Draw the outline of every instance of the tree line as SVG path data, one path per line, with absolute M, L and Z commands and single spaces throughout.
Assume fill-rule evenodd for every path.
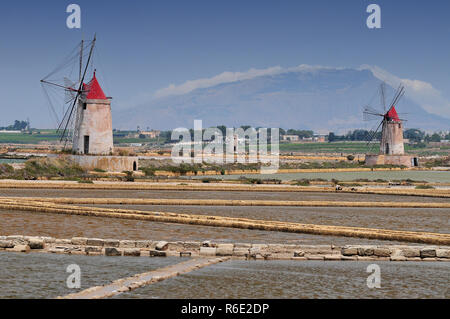
M 327 136 L 328 142 L 343 141 L 368 141 L 369 139 L 376 140 L 381 140 L 381 131 L 375 133 L 373 130 L 356 129 L 346 133 L 346 134 L 339 135 L 331 131 Z M 404 131 L 404 138 L 413 143 L 428 142 L 439 142 L 442 140 L 450 140 L 450 132 L 437 132 L 429 134 L 419 129 L 412 128 Z M 300 139 L 305 138 L 310 138 L 314 136 L 314 132 L 311 130 L 287 129 L 279 128 L 280 140 L 282 135 L 297 135 Z M 172 131 L 162 131 L 160 136 L 170 142 Z M 220 125 L 215 128 L 219 129 L 224 137 L 226 136 L 227 125 Z M 252 126 L 247 125 L 240 126 L 244 131 Z M 190 129 L 191 136 L 194 136 L 194 130 Z M 268 139 L 270 139 L 270 130 L 268 130 Z M 259 127 L 255 129 L 258 131 Z
M 10 125 L 6 127 L 0 127 L 0 130 L 15 131 L 20 131 L 24 130 L 28 127 L 28 123 L 27 121 L 23 121 L 15 120 L 14 124 Z
M 450 132 L 437 132 L 429 134 L 419 129 L 412 128 L 404 131 L 403 134 L 404 138 L 408 140 L 413 143 L 428 142 L 439 142 L 443 140 L 450 140 Z M 381 131 L 374 133 L 374 131 L 369 131 L 361 129 L 350 131 L 346 134 L 342 135 L 337 135 L 333 132 L 330 132 L 328 136 L 328 142 L 339 141 L 366 141 L 371 139 L 374 140 L 381 140 Z

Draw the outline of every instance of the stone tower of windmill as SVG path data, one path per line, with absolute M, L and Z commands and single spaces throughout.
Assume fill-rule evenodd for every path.
M 113 136 L 112 127 L 111 106 L 110 99 L 106 97 L 96 77 L 95 71 L 92 80 L 87 84 L 83 84 L 83 92 L 79 98 L 74 130 L 73 147 L 73 151 L 77 154 L 108 155 L 112 154 L 113 150 Z
M 403 124 L 401 120 L 400 120 L 396 111 L 395 106 L 393 106 L 384 116 L 382 127 L 382 134 L 380 146 L 380 153 L 386 155 L 404 155 L 403 129 Z
M 381 84 L 381 91 L 382 101 L 384 108 L 384 112 L 380 113 L 370 107 L 366 107 L 364 111 L 365 118 L 370 116 L 383 117 L 377 128 L 369 138 L 368 145 L 376 135 L 381 126 L 381 137 L 379 153 L 377 154 L 366 154 L 365 159 L 366 164 L 370 166 L 390 164 L 391 165 L 402 165 L 407 167 L 418 166 L 418 159 L 412 156 L 405 154 L 403 136 L 403 120 L 399 118 L 398 114 L 395 107 L 404 94 L 405 92 L 404 86 L 400 86 L 396 93 L 392 102 L 388 110 L 386 112 L 386 108 L 384 92 L 384 84 Z

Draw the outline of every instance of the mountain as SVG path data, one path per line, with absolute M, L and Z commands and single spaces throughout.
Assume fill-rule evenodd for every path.
M 382 111 L 380 99 L 377 92 L 380 82 L 369 69 L 343 69 L 319 68 L 315 69 L 297 70 L 253 77 L 233 82 L 223 83 L 205 88 L 199 88 L 184 94 L 167 96 L 154 99 L 145 104 L 113 114 L 114 126 L 122 129 L 148 126 L 154 129 L 173 129 L 179 127 L 192 128 L 194 119 L 203 120 L 203 127 L 222 125 L 233 127 L 248 125 L 256 127 L 276 127 L 314 130 L 315 132 L 326 133 L 330 131 L 341 133 L 358 128 L 373 129 L 377 122 L 363 122 L 362 112 L 364 105 L 370 105 Z M 407 119 L 405 127 L 429 130 L 449 129 L 449 120 L 428 112 L 408 98 L 407 94 L 396 107 L 401 117 Z M 394 93 L 394 89 L 388 85 L 387 98 L 388 104 Z

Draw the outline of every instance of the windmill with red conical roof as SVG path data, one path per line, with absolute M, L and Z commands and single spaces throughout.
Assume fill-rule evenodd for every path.
M 382 118 L 376 130 L 372 132 L 368 139 L 368 145 L 378 133 L 381 127 L 381 133 L 380 154 L 389 155 L 404 155 L 403 130 L 403 120 L 399 118 L 398 114 L 395 107 L 403 96 L 405 92 L 404 86 L 400 85 L 395 94 L 389 108 L 386 111 L 385 94 L 385 85 L 384 83 L 380 85 L 381 99 L 385 112 L 381 113 L 368 106 L 365 107 L 363 114 L 365 120 L 375 117 Z
M 58 125 L 58 131 L 61 142 L 64 142 L 64 148 L 69 141 L 73 143 L 72 152 L 79 154 L 90 154 L 107 155 L 113 152 L 113 140 L 110 98 L 106 97 L 96 77 L 96 72 L 94 68 L 91 82 L 85 83 L 85 79 L 88 75 L 88 71 L 93 69 L 92 61 L 96 40 L 95 35 L 93 40 L 88 42 L 82 41 L 61 64 L 40 82 L 50 103 L 51 109 Z M 55 97 L 61 96 L 60 91 L 64 91 L 65 98 L 63 106 L 62 118 L 60 120 L 54 106 Z M 75 76 L 79 78 L 75 80 L 71 79 Z M 74 76 L 74 70 L 79 71 Z M 79 68 L 74 66 L 79 63 Z

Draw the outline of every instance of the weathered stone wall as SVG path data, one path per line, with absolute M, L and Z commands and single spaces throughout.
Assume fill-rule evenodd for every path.
M 113 138 L 112 127 L 111 106 L 109 100 L 81 100 L 77 108 L 75 130 L 75 134 L 73 144 L 73 150 L 78 154 L 85 154 L 84 136 L 89 136 L 89 154 L 107 155 L 113 153 Z M 86 103 L 86 108 L 84 109 L 83 104 Z
M 172 242 L 148 240 L 125 240 L 76 237 L 69 239 L 58 239 L 50 237 L 35 237 L 16 235 L 10 236 L 0 236 L 0 251 L 21 252 L 27 252 L 31 250 L 47 253 L 52 253 L 95 256 L 102 255 L 108 256 L 163 257 L 171 256 L 190 257 L 222 257 L 226 256 L 240 259 L 257 260 L 261 259 L 268 260 L 313 260 L 336 261 L 366 261 L 370 260 L 405 261 L 450 261 L 450 247 L 444 246 L 380 245 L 349 245 L 345 246 L 323 245 L 262 244 L 240 243 L 215 243 L 210 241 L 198 242 Z
M 391 164 L 392 165 L 403 165 L 407 167 L 412 167 L 413 165 L 413 156 L 405 155 L 386 155 L 378 154 L 376 155 L 366 155 L 365 160 L 366 165 L 372 166 L 377 165 Z
M 138 157 L 124 156 L 101 156 L 79 155 L 69 155 L 70 158 L 77 163 L 82 167 L 89 170 L 100 169 L 111 172 L 115 172 L 132 171 L 138 170 Z

